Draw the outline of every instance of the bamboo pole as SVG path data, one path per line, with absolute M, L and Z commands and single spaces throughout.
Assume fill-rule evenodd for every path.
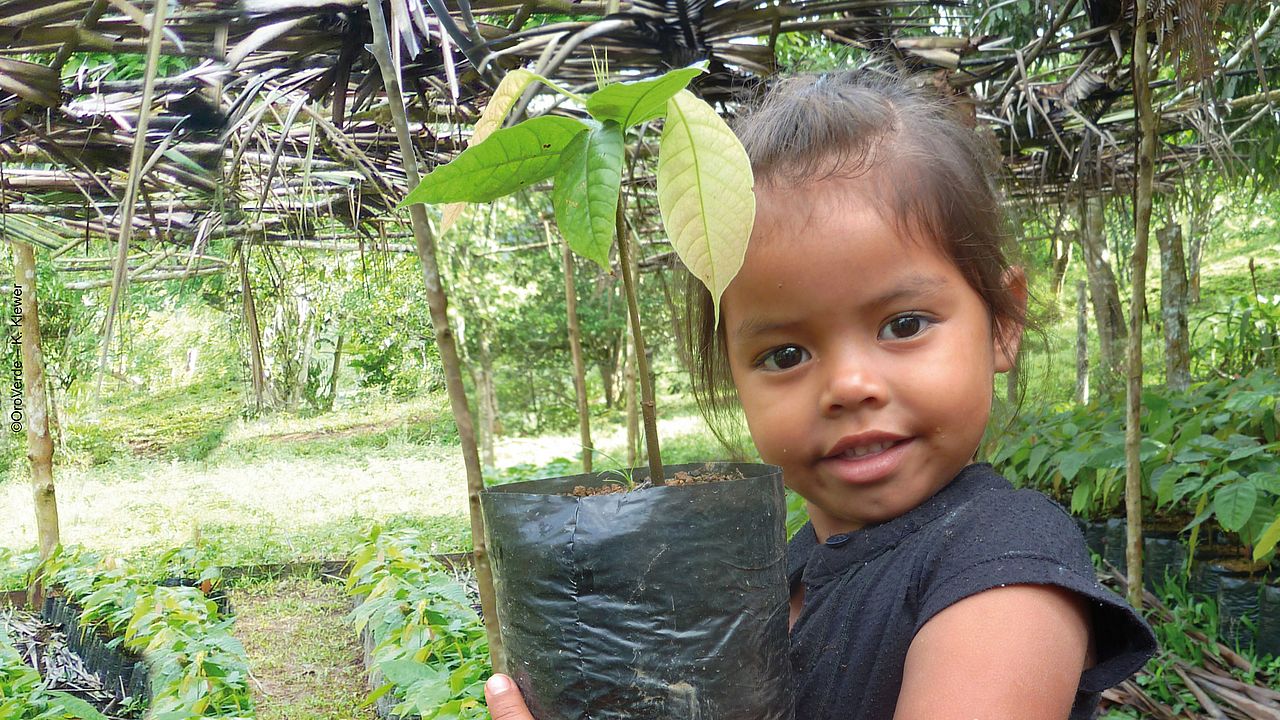
M 1140 454 L 1143 369 L 1142 337 L 1153 186 L 1156 133 L 1156 121 L 1150 88 L 1151 67 L 1147 38 L 1149 24 L 1145 3 L 1136 3 L 1137 20 L 1132 51 L 1134 100 L 1139 142 L 1137 153 L 1138 182 L 1135 187 L 1134 220 L 1135 235 L 1132 259 L 1132 294 L 1129 312 L 1129 330 L 1127 362 L 1126 420 L 1125 443 L 1126 471 L 1125 493 L 1127 528 L 1126 560 L 1127 568 L 1127 597 L 1133 607 L 1141 610 L 1143 601 L 1142 487 L 1143 483 Z
M 590 427 L 590 418 L 585 377 L 585 366 L 581 344 L 581 335 L 577 307 L 576 288 L 574 278 L 574 262 L 570 246 L 566 242 L 562 244 L 562 256 L 564 271 L 568 333 L 572 359 L 574 368 L 574 384 L 577 409 L 579 418 L 580 443 L 582 447 L 582 467 L 584 473 L 591 473 L 593 469 L 593 455 L 594 449 Z
M 104 324 L 97 382 L 97 393 L 101 393 L 103 379 L 106 373 L 116 314 L 127 282 L 128 256 L 136 202 L 141 183 L 143 166 L 146 154 L 146 136 L 150 117 L 164 25 L 168 3 L 158 1 L 154 6 L 150 30 L 150 39 L 147 52 L 142 98 L 136 125 L 128 178 L 125 194 L 121 202 L 121 216 L 117 258 L 111 293 Z
M 59 520 L 52 466 L 53 445 L 49 429 L 48 402 L 38 312 L 34 250 L 29 244 L 19 242 L 15 245 L 15 282 L 12 296 L 15 310 L 20 317 L 21 371 L 25 403 L 22 407 L 26 428 L 40 560 L 48 559 L 60 542 Z M 37 582 L 32 585 L 29 600 L 37 605 L 43 602 L 43 590 Z
M 435 239 L 423 204 L 410 205 L 411 222 L 418 250 L 434 333 L 445 374 L 446 386 L 459 436 L 467 478 L 474 561 L 492 664 L 495 672 L 503 672 L 505 662 L 480 503 L 483 479 L 477 444 L 454 335 L 448 315 L 448 300 L 440 278 Z M 399 76 L 392 62 L 386 22 L 380 0 L 370 0 L 368 4 L 373 32 L 372 51 L 380 67 L 389 107 L 395 127 L 406 179 L 410 187 L 416 187 L 420 181 L 416 155 L 411 140 Z

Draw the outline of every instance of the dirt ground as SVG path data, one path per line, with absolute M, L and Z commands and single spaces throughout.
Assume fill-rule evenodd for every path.
M 345 619 L 351 604 L 341 584 L 312 578 L 286 578 L 236 587 L 230 597 L 237 618 L 233 632 L 245 646 L 252 677 L 250 681 L 259 720 L 375 720 L 373 709 L 360 707 L 369 693 L 361 664 L 361 652 L 357 636 Z

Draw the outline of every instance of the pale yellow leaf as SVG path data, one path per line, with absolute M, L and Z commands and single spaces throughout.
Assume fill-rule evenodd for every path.
M 468 141 L 468 147 L 479 144 L 501 126 L 506 117 L 528 85 L 540 77 L 534 73 L 524 68 L 508 72 L 502 80 L 474 126 L 472 134 Z M 451 203 L 443 206 L 440 233 L 445 233 L 457 221 L 467 203 Z
M 755 207 L 752 170 L 744 148 L 728 126 L 707 103 L 686 90 L 677 94 L 668 101 L 665 125 L 660 145 L 657 173 L 657 195 L 664 226 L 676 252 L 689 270 L 705 284 L 713 297 L 717 324 L 721 294 L 741 268 L 754 221 Z

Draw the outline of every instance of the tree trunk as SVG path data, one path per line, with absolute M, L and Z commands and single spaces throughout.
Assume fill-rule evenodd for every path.
M 54 447 L 54 452 L 58 454 L 66 454 L 66 439 L 63 429 L 58 408 L 60 404 L 57 398 L 58 391 L 56 383 L 46 381 L 46 385 L 49 408 L 49 415 L 50 431 Z
M 1086 281 L 1080 279 L 1077 283 L 1077 320 L 1075 401 L 1082 405 L 1089 402 L 1088 352 L 1088 304 L 1086 286 Z
M 1191 383 L 1187 311 L 1188 287 L 1185 265 L 1181 229 L 1177 224 L 1169 224 L 1157 232 L 1161 256 L 1161 310 L 1165 349 L 1166 385 L 1171 391 L 1184 392 L 1188 390 Z
M 574 370 L 574 387 L 578 415 L 583 473 L 593 472 L 593 444 L 590 427 L 590 418 L 583 356 L 581 344 L 581 334 L 577 309 L 577 297 L 574 276 L 574 262 L 571 250 L 566 241 L 562 246 L 562 257 L 564 273 L 568 334 Z
M 1135 234 L 1132 261 L 1132 297 L 1129 316 L 1125 449 L 1126 465 L 1125 499 L 1127 520 L 1126 529 L 1127 599 L 1134 608 L 1141 610 L 1143 601 L 1142 474 L 1140 454 L 1143 371 L 1142 354 L 1143 315 L 1156 148 L 1156 120 L 1150 88 L 1151 72 L 1147 38 L 1149 28 L 1145 2 L 1136 4 L 1137 20 L 1132 51 L 1134 100 L 1137 118 L 1139 143 L 1136 160 L 1138 175 L 1135 191 L 1134 214 Z
M 312 320 L 309 305 L 304 305 L 300 320 L 303 334 L 303 345 L 300 360 L 291 385 L 290 396 L 288 406 L 291 410 L 296 410 L 300 407 L 309 378 L 309 372 L 314 348 L 315 334 L 315 324 Z
M 1072 256 L 1071 249 L 1072 245 L 1055 230 L 1052 239 L 1053 267 L 1051 285 L 1052 293 L 1055 301 L 1061 298 L 1062 285 Z
M 445 374 L 446 386 L 457 428 L 466 471 L 475 568 L 492 665 L 497 673 L 505 670 L 503 648 L 480 502 L 483 478 L 478 449 L 454 336 L 448 315 L 448 301 L 440 277 L 435 239 L 424 206 L 420 203 L 409 206 L 411 221 L 426 290 L 432 323 Z M 386 20 L 380 0 L 368 2 L 373 35 L 372 50 L 380 68 L 396 133 L 408 187 L 416 187 L 420 182 L 415 151 L 412 144 L 399 77 L 391 57 Z
M 248 244 L 242 244 L 239 255 L 239 271 L 242 295 L 243 312 L 249 339 L 250 371 L 256 409 L 261 410 L 267 403 L 267 393 L 264 362 L 259 323 L 251 285 L 248 274 L 247 261 Z
M 1102 361 L 1100 365 L 1102 384 L 1104 388 L 1110 388 L 1114 377 L 1122 368 L 1121 352 L 1122 342 L 1125 336 L 1125 317 L 1119 297 L 1118 283 L 1108 258 L 1102 202 L 1101 198 L 1091 197 L 1081 202 L 1081 223 L 1080 242 L 1084 257 L 1098 334 Z
M 1200 300 L 1200 291 L 1201 277 L 1200 273 L 1203 244 L 1203 234 L 1199 223 L 1193 218 L 1189 218 L 1185 223 L 1185 234 L 1189 242 L 1189 249 L 1187 261 L 1188 269 L 1188 285 L 1187 298 L 1189 304 L 1198 304 Z
M 21 408 L 25 420 L 40 559 L 47 559 L 60 542 L 59 520 L 52 466 L 53 444 L 49 429 L 46 383 L 39 322 L 34 251 L 30 245 L 20 242 L 15 244 L 15 266 L 13 302 L 20 315 L 21 369 L 25 403 Z M 31 588 L 31 599 L 38 605 L 43 603 L 42 588 L 36 583 Z

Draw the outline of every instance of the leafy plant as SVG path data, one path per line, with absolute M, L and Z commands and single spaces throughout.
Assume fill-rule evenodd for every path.
M 370 705 L 389 693 L 399 701 L 392 710 L 398 716 L 418 715 L 424 720 L 482 720 L 488 716 L 483 705 L 483 684 L 492 671 L 489 664 L 488 645 L 484 629 L 457 579 L 429 556 L 421 535 L 411 530 L 390 531 L 375 527 L 353 556 L 348 588 L 362 600 L 349 617 L 359 632 L 368 632 L 373 642 L 372 663 L 386 680 L 365 702 Z
M 627 132 L 659 119 L 664 119 L 657 164 L 657 193 L 662 219 L 672 244 L 688 269 L 708 287 L 718 310 L 719 296 L 741 267 L 754 216 L 751 167 L 741 144 L 711 107 L 684 88 L 703 70 L 693 67 L 671 71 L 651 80 L 606 84 L 589 96 L 577 95 L 525 69 L 513 71 L 503 79 L 476 126 L 470 146 L 450 163 L 436 168 L 405 198 L 404 203 L 446 204 L 445 226 L 459 215 L 459 203 L 491 201 L 553 178 L 552 200 L 556 221 L 570 248 L 610 271 L 609 253 L 615 238 L 638 360 L 644 364 L 644 342 L 630 257 L 630 244 L 621 203 Z M 533 82 L 540 82 L 581 105 L 590 120 L 554 115 L 534 117 L 507 128 L 499 128 L 521 94 Z M 645 426 L 651 477 L 663 478 L 657 442 L 654 395 L 647 367 L 640 368 Z
M 1231 299 L 1227 307 L 1204 316 L 1193 326 L 1193 341 L 1198 350 L 1193 356 L 1209 371 L 1230 377 L 1238 377 L 1256 368 L 1267 368 L 1280 373 L 1280 294 L 1269 296 L 1259 294 L 1254 296 L 1237 296 Z
M 1153 509 L 1161 509 L 1183 519 L 1195 542 L 1199 526 L 1211 519 L 1252 547 L 1255 560 L 1272 555 L 1280 538 L 1280 412 L 1275 401 L 1280 392 L 1280 376 L 1263 368 L 1238 379 L 1219 379 L 1194 386 L 1187 394 L 1148 389 L 1143 399 L 1141 462 L 1144 479 L 1144 501 Z M 991 459 L 1003 472 L 1025 485 L 1037 487 L 1067 502 L 1075 513 L 1102 515 L 1117 507 L 1123 493 L 1123 406 L 1103 400 L 1100 404 L 1025 411 L 1013 431 L 999 438 Z
M 190 718 L 242 718 L 252 713 L 244 648 L 230 633 L 231 619 L 219 617 L 216 604 L 195 587 L 157 587 L 148 572 L 103 559 L 86 551 L 60 549 L 43 566 L 42 573 L 46 587 L 62 593 L 81 607 L 80 624 L 83 632 L 97 632 L 130 651 L 144 656 L 151 678 L 150 717 L 160 720 L 186 720 Z M 187 556 L 198 558 L 200 552 L 179 550 L 165 554 L 167 567 Z M 201 576 L 214 574 L 207 565 Z

